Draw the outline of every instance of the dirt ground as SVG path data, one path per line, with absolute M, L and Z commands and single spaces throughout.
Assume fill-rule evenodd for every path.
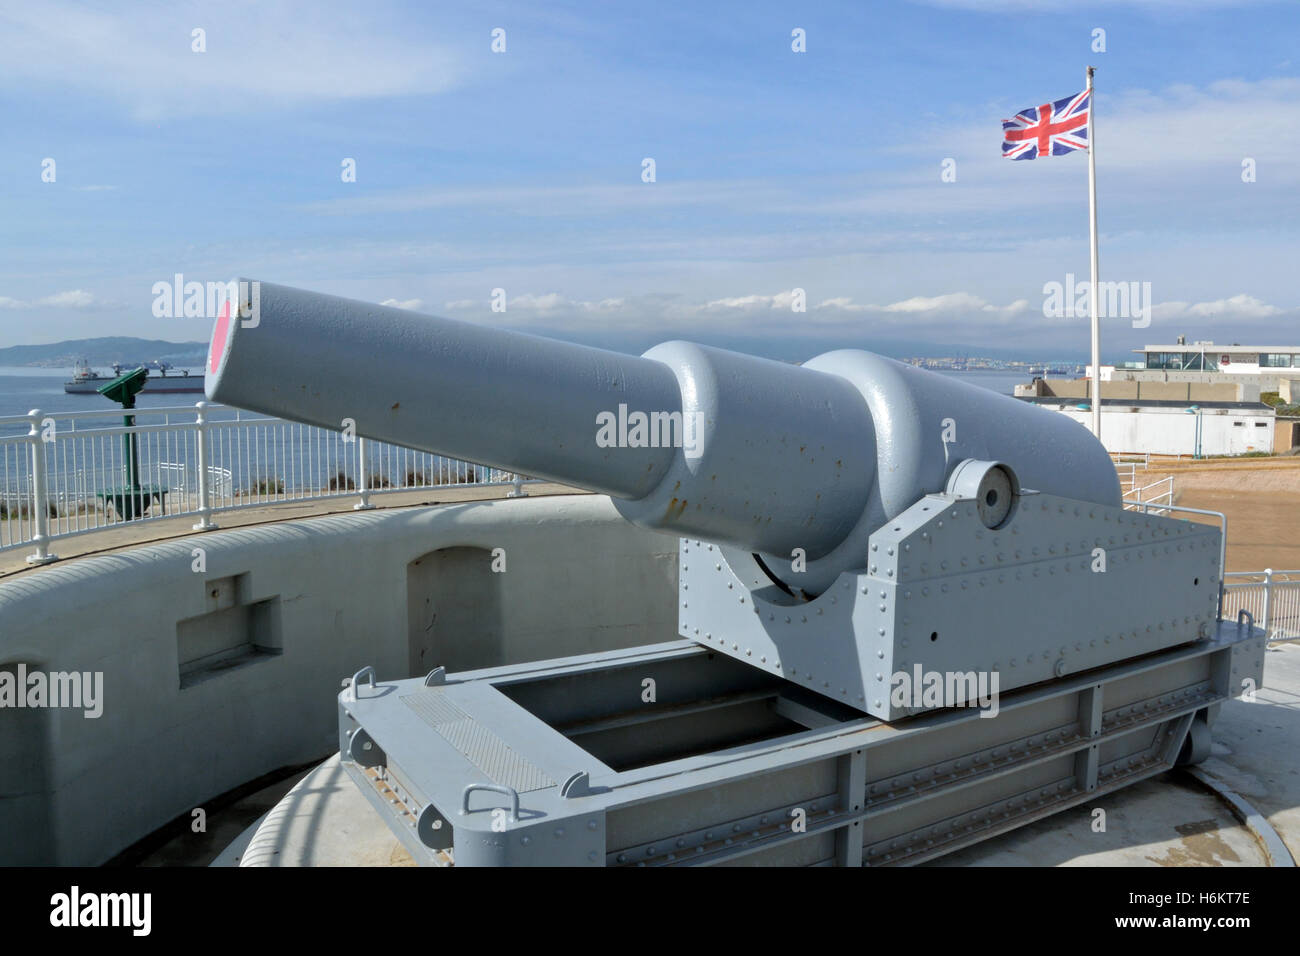
M 1149 484 L 1171 474 L 1174 479 L 1175 503 L 1183 506 L 1223 512 L 1228 520 L 1227 571 L 1283 570 L 1300 569 L 1300 461 L 1293 459 L 1269 459 L 1159 467 L 1154 464 L 1148 473 L 1139 472 L 1138 484 Z

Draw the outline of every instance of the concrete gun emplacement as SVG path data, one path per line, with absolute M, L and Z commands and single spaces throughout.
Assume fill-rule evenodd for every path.
M 1219 621 L 1224 537 L 1218 527 L 1124 509 L 1115 468 L 1099 441 L 1068 417 L 860 350 L 829 351 L 798 366 L 682 341 L 664 343 L 637 357 L 261 283 L 240 283 L 248 298 L 216 324 L 205 387 L 212 400 L 333 429 L 352 419 L 357 434 L 606 494 L 629 522 L 679 538 L 678 641 L 550 664 L 392 681 L 396 694 L 357 680 L 339 697 L 343 765 L 419 861 L 466 864 L 756 862 L 908 863 L 938 855 L 1208 753 L 1210 725 L 1222 701 L 1262 682 L 1263 635 L 1248 623 Z M 477 725 L 474 745 L 457 742 L 437 713 Z M 789 813 L 811 802 L 815 826 L 791 830 Z M 494 831 L 487 800 L 508 803 L 508 826 Z M 652 707 L 640 703 L 646 678 L 660 689 Z M 706 794 L 719 786 L 736 794 L 729 807 Z

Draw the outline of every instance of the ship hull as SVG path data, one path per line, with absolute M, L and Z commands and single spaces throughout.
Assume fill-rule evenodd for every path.
M 165 378 L 147 379 L 142 392 L 151 394 L 182 393 L 202 393 L 204 388 L 202 376 L 169 376 Z M 66 382 L 64 386 L 65 394 L 96 394 L 98 388 L 113 380 L 105 377 L 81 382 Z

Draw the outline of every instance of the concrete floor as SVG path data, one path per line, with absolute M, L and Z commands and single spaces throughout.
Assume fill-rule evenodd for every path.
M 1227 805 L 1184 772 L 1175 770 L 1017 830 L 945 857 L 934 865 L 1007 866 L 1036 865 L 1093 866 L 1267 865 L 1267 857 L 1253 833 L 1239 822 Z M 1264 664 L 1264 686 L 1253 703 L 1237 699 L 1226 702 L 1213 729 L 1213 753 L 1200 767 L 1246 799 L 1272 824 L 1294 856 L 1300 856 L 1300 643 L 1286 643 L 1269 648 Z M 1105 810 L 1105 832 L 1095 832 L 1092 825 L 1094 809 Z
M 1238 820 L 1227 804 L 1184 772 L 1175 770 L 958 852 L 928 864 L 940 866 L 1265 866 L 1269 859 L 1256 836 Z M 1213 754 L 1200 766 L 1255 807 L 1280 835 L 1293 856 L 1300 857 L 1300 642 L 1271 647 L 1265 662 L 1265 685 L 1254 702 L 1232 700 L 1226 703 L 1214 728 Z M 343 772 L 335 755 L 303 777 L 301 785 L 256 824 L 247 828 L 211 865 L 218 866 L 412 866 L 414 861 Z M 1094 829 L 1094 810 L 1105 810 L 1105 830 Z
M 256 826 L 308 772 L 300 771 L 273 784 L 269 785 L 225 808 L 208 813 L 205 832 L 200 833 L 184 830 L 138 861 L 136 865 L 147 867 L 222 865 L 216 862 L 249 826 Z
M 337 753 L 301 778 L 284 799 L 266 815 L 248 827 L 212 862 L 211 866 L 416 866 L 414 861 L 340 767 Z

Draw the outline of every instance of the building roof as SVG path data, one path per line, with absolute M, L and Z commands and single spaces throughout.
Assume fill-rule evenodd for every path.
M 1124 407 L 1185 409 L 1198 408 L 1205 410 L 1216 410 L 1225 409 L 1247 414 L 1272 414 L 1276 410 L 1271 406 L 1262 402 L 1246 402 L 1203 400 L 1171 400 L 1108 398 L 1103 397 L 1101 403 L 1103 408 L 1119 406 Z M 1073 406 L 1089 404 L 1089 399 L 1057 396 L 1015 396 L 1020 400 L 1042 405 Z
M 1159 352 L 1174 352 L 1240 354 L 1279 353 L 1300 353 L 1300 345 L 1288 345 L 1284 346 L 1272 345 L 1249 346 L 1245 345 L 1221 345 L 1213 343 L 1188 343 L 1186 344 L 1165 344 L 1147 345 L 1140 349 L 1132 349 L 1134 353 Z

